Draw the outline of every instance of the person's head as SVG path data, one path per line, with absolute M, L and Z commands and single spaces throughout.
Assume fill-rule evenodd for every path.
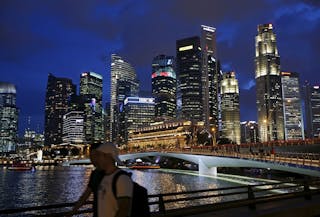
M 97 164 L 97 153 L 96 149 L 101 145 L 103 144 L 101 143 L 95 143 L 91 145 L 90 150 L 90 160 L 95 167 L 99 166 Z
M 114 144 L 110 143 L 105 143 L 101 145 L 95 150 L 97 158 L 97 163 L 100 168 L 103 169 L 111 168 L 116 166 L 115 163 L 121 163 L 119 156 L 118 150 Z

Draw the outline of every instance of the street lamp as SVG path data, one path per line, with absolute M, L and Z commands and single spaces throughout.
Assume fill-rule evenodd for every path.
M 216 140 L 215 131 L 215 127 L 213 127 L 211 128 L 212 136 L 212 146 L 215 146 L 216 144 Z

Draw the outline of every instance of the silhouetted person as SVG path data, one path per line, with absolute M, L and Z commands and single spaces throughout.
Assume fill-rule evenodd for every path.
M 97 217 L 97 194 L 99 185 L 101 181 L 104 176 L 104 171 L 100 169 L 96 162 L 97 158 L 97 156 L 96 158 L 97 153 L 96 149 L 102 144 L 100 143 L 96 143 L 98 144 L 94 144 L 91 146 L 90 155 L 90 159 L 93 165 L 96 167 L 92 172 L 90 176 L 89 182 L 86 189 L 85 190 L 76 203 L 72 210 L 67 216 L 71 216 L 74 215 L 77 210 L 86 202 L 92 192 L 94 197 L 93 204 L 93 217 Z
M 97 161 L 98 167 L 104 171 L 105 175 L 102 180 L 99 186 L 98 191 L 98 217 L 125 217 L 130 216 L 131 206 L 131 200 L 133 192 L 133 183 L 130 177 L 126 175 L 120 175 L 116 180 L 115 186 L 116 190 L 116 195 L 114 194 L 112 186 L 113 178 L 117 173 L 121 171 L 116 165 L 116 162 L 121 163 L 121 162 L 118 156 L 118 150 L 112 143 L 107 143 L 102 145 L 97 148 Z

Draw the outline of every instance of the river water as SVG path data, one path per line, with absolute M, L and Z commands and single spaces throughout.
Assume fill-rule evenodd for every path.
M 83 166 L 73 166 L 69 167 L 55 166 L 37 167 L 36 171 L 29 171 L 21 172 L 8 170 L 4 167 L 0 168 L 0 209 L 46 205 L 51 204 L 73 202 L 77 200 L 87 185 L 92 168 Z M 159 169 L 161 170 L 131 170 L 133 180 L 147 188 L 149 194 L 153 194 L 188 191 L 195 190 L 229 187 L 233 186 L 246 185 L 250 183 L 262 183 L 268 180 L 257 179 L 219 174 L 218 177 L 202 176 L 198 176 L 197 172 Z M 215 201 L 220 201 L 222 198 L 214 198 Z

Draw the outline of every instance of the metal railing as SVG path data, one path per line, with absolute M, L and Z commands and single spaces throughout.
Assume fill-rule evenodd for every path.
M 320 154 L 308 153 L 303 153 L 283 152 L 275 154 L 257 153 L 245 153 L 233 151 L 226 151 L 206 149 L 206 148 L 202 149 L 198 149 L 183 150 L 179 149 L 172 150 L 166 151 L 168 150 L 162 150 L 162 152 L 173 153 L 195 154 L 202 155 L 221 157 L 231 157 L 235 158 L 252 160 L 261 161 L 266 161 L 276 163 L 286 163 L 296 165 L 313 167 L 320 168 Z
M 218 210 L 247 206 L 251 209 L 256 209 L 257 204 L 302 197 L 309 201 L 314 195 L 320 195 L 320 179 L 313 179 L 311 180 L 301 180 L 293 182 L 283 182 L 243 186 L 229 187 L 227 188 L 209 189 L 159 194 L 149 195 L 149 205 L 152 212 L 151 216 L 157 217 L 166 216 L 185 216 L 217 211 Z M 72 207 L 75 203 L 62 203 L 42 206 L 38 206 L 0 210 L 0 216 L 4 215 L 9 216 L 44 216 L 51 217 L 64 216 L 69 213 Z M 83 208 L 76 213 L 76 216 L 87 213 L 92 213 L 92 209 L 91 207 L 92 201 L 90 201 L 85 204 Z

